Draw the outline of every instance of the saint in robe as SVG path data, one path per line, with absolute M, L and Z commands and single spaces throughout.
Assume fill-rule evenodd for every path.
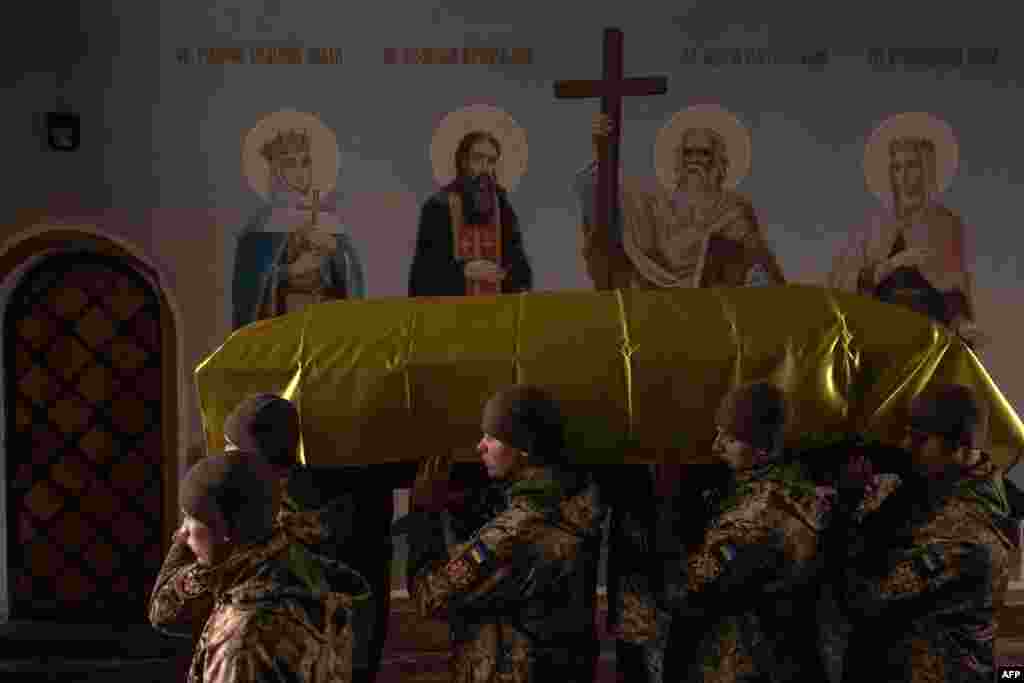
M 237 244 L 233 293 L 235 328 L 254 321 L 302 310 L 308 305 L 330 300 L 366 297 L 366 287 L 362 264 L 352 239 L 336 213 L 336 195 L 333 191 L 320 194 L 314 179 L 313 157 L 319 152 L 309 131 L 292 128 L 278 133 L 258 146 L 258 154 L 269 170 L 268 202 L 264 210 L 245 226 Z
M 832 288 L 869 295 L 881 300 L 906 306 L 961 332 L 970 341 L 979 339 L 973 325 L 974 317 L 972 278 L 969 272 L 964 224 L 959 216 L 940 202 L 940 195 L 952 177 L 957 161 L 957 146 L 951 130 L 946 124 L 926 114 L 897 115 L 881 125 L 869 141 L 865 157 L 865 169 L 869 186 L 882 201 L 882 205 L 870 213 L 863 224 L 852 229 L 846 246 L 835 258 L 828 282 Z
M 612 286 L 645 288 L 767 285 L 784 283 L 783 273 L 758 224 L 756 212 L 749 199 L 733 189 L 749 165 L 749 139 L 740 123 L 718 107 L 693 107 L 678 113 L 661 132 L 656 149 L 659 184 L 628 178 L 623 179 L 619 210 L 613 221 L 611 240 L 621 245 L 625 260 L 606 253 L 605 240 L 595 239 L 593 211 L 596 188 L 596 162 L 591 162 L 575 176 L 574 190 L 582 214 L 583 253 L 589 275 L 597 283 L 610 268 Z M 606 116 L 599 115 L 593 127 L 595 141 L 611 132 Z
M 425 202 L 421 210 L 415 251 L 409 279 L 409 296 L 455 296 L 518 293 L 532 290 L 532 270 L 525 251 L 518 217 L 509 200 L 508 189 L 500 183 L 503 149 L 508 139 L 502 140 L 502 127 L 494 125 L 483 128 L 495 119 L 490 108 L 468 108 L 455 114 L 466 112 L 482 127 L 459 136 L 454 151 L 445 148 L 444 140 L 451 139 L 444 122 L 434 140 L 435 165 L 451 166 L 455 171 L 453 180 L 442 183 L 442 189 Z M 435 175 L 444 180 L 444 174 L 435 169 Z

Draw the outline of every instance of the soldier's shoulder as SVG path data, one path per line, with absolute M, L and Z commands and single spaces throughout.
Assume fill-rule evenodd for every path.
M 511 504 L 483 526 L 478 533 L 478 539 L 491 548 L 497 550 L 514 546 L 535 535 L 536 531 L 546 518 L 545 512 L 542 507 L 528 496 L 517 496 L 511 500 Z
M 226 601 L 215 608 L 206 627 L 207 635 L 207 645 L 222 651 L 225 657 L 243 656 L 254 644 L 257 648 L 262 641 L 268 639 L 276 626 L 276 621 L 268 609 L 252 609 L 247 606 L 239 606 Z
M 309 646 L 315 646 L 317 641 L 309 635 L 317 630 L 302 607 L 289 605 L 285 599 L 273 605 L 249 609 L 236 609 L 232 637 L 223 643 L 225 658 L 239 660 L 273 661 L 284 664 L 298 664 L 288 660 L 310 655 Z
M 932 525 L 943 532 L 962 540 L 972 540 L 980 542 L 986 542 L 995 541 L 997 537 L 992 527 L 991 514 L 982 503 L 972 498 L 961 496 L 953 496 L 946 501 L 934 518 Z

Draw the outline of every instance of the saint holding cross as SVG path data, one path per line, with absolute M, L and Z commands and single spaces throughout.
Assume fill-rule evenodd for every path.
M 604 44 L 604 81 L 563 81 L 555 84 L 556 98 L 602 97 L 602 110 L 592 125 L 594 159 L 576 176 L 573 190 L 580 204 L 587 271 L 597 289 L 701 287 L 784 283 L 782 272 L 760 233 L 751 202 L 733 190 L 750 168 L 750 140 L 746 130 L 734 116 L 717 106 L 697 106 L 678 112 L 660 132 L 654 151 L 659 184 L 646 184 L 625 178 L 620 189 L 619 141 L 622 97 L 664 94 L 667 90 L 666 78 L 623 79 L 621 30 L 607 29 Z M 670 617 L 653 607 L 652 597 L 672 594 L 674 588 L 665 582 L 664 563 L 678 561 L 683 544 L 669 520 L 686 519 L 691 534 L 703 531 L 699 514 L 682 514 L 677 502 L 694 498 L 700 480 L 695 471 L 682 476 L 678 466 L 658 465 L 652 471 L 616 467 L 615 479 L 605 482 L 602 494 L 612 500 L 607 577 L 610 630 L 616 633 L 616 666 L 621 680 L 673 680 L 671 668 L 689 647 L 686 638 L 669 632 Z M 652 490 L 663 490 L 666 502 L 646 503 L 663 498 L 649 495 Z M 678 653 L 666 663 L 664 656 L 670 649 Z
M 605 29 L 603 43 L 603 79 L 559 81 L 555 83 L 556 98 L 568 99 L 601 97 L 602 116 L 609 124 L 605 136 L 595 139 L 595 153 L 598 187 L 587 202 L 593 213 L 584 231 L 584 253 L 589 274 L 598 290 L 614 289 L 628 286 L 628 281 L 621 278 L 626 264 L 617 227 L 619 220 L 619 148 L 622 101 L 623 96 L 650 96 L 667 93 L 667 81 L 666 77 L 624 78 L 623 53 L 623 33 L 617 29 Z
M 595 158 L 575 177 L 574 190 L 581 207 L 584 259 L 596 289 L 734 286 L 784 283 L 782 271 L 761 234 L 754 207 L 734 189 L 750 168 L 750 135 L 734 115 L 715 105 L 698 105 L 679 112 L 662 129 L 654 149 L 658 185 L 625 179 L 619 189 L 618 141 L 621 127 L 621 96 L 659 94 L 665 91 L 664 79 L 621 79 L 621 32 L 606 31 L 605 56 L 606 81 L 570 81 L 556 84 L 557 97 L 603 97 L 602 113 L 595 118 L 592 128 Z

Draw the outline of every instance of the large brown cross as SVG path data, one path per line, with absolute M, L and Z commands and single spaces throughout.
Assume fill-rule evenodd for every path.
M 648 96 L 665 94 L 667 90 L 667 77 L 649 77 L 623 78 L 623 33 L 620 29 L 610 28 L 604 30 L 603 49 L 603 78 L 599 80 L 573 80 L 557 81 L 554 86 L 556 98 L 569 99 L 601 97 L 602 112 L 610 119 L 611 133 L 598 151 L 598 177 L 593 228 L 595 238 L 604 239 L 608 255 L 617 254 L 621 247 L 611 234 L 616 204 L 619 199 L 619 149 L 621 125 L 622 99 L 626 96 Z M 595 283 L 598 289 L 610 289 L 612 276 L 610 268 L 605 282 Z

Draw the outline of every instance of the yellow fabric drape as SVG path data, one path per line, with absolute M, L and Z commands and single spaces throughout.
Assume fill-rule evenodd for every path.
M 773 379 L 789 392 L 795 411 L 789 437 L 835 429 L 888 439 L 897 436 L 911 399 L 931 382 L 953 381 L 971 385 L 991 404 L 990 452 L 1003 467 L 1016 461 L 1024 448 L 1024 425 L 974 354 L 955 335 L 918 314 L 860 296 L 817 287 L 789 285 L 784 287 L 539 293 L 483 297 L 454 297 L 424 302 L 405 298 L 328 302 L 240 329 L 196 369 L 196 381 L 210 448 L 223 446 L 222 422 L 236 403 L 253 392 L 286 392 L 299 403 L 305 457 L 313 464 L 360 464 L 419 460 L 433 453 L 456 451 L 458 459 L 475 460 L 482 405 L 495 390 L 514 382 L 545 385 L 561 403 L 568 420 L 569 444 L 580 463 L 705 462 L 714 432 L 714 409 L 727 390 L 740 382 Z

